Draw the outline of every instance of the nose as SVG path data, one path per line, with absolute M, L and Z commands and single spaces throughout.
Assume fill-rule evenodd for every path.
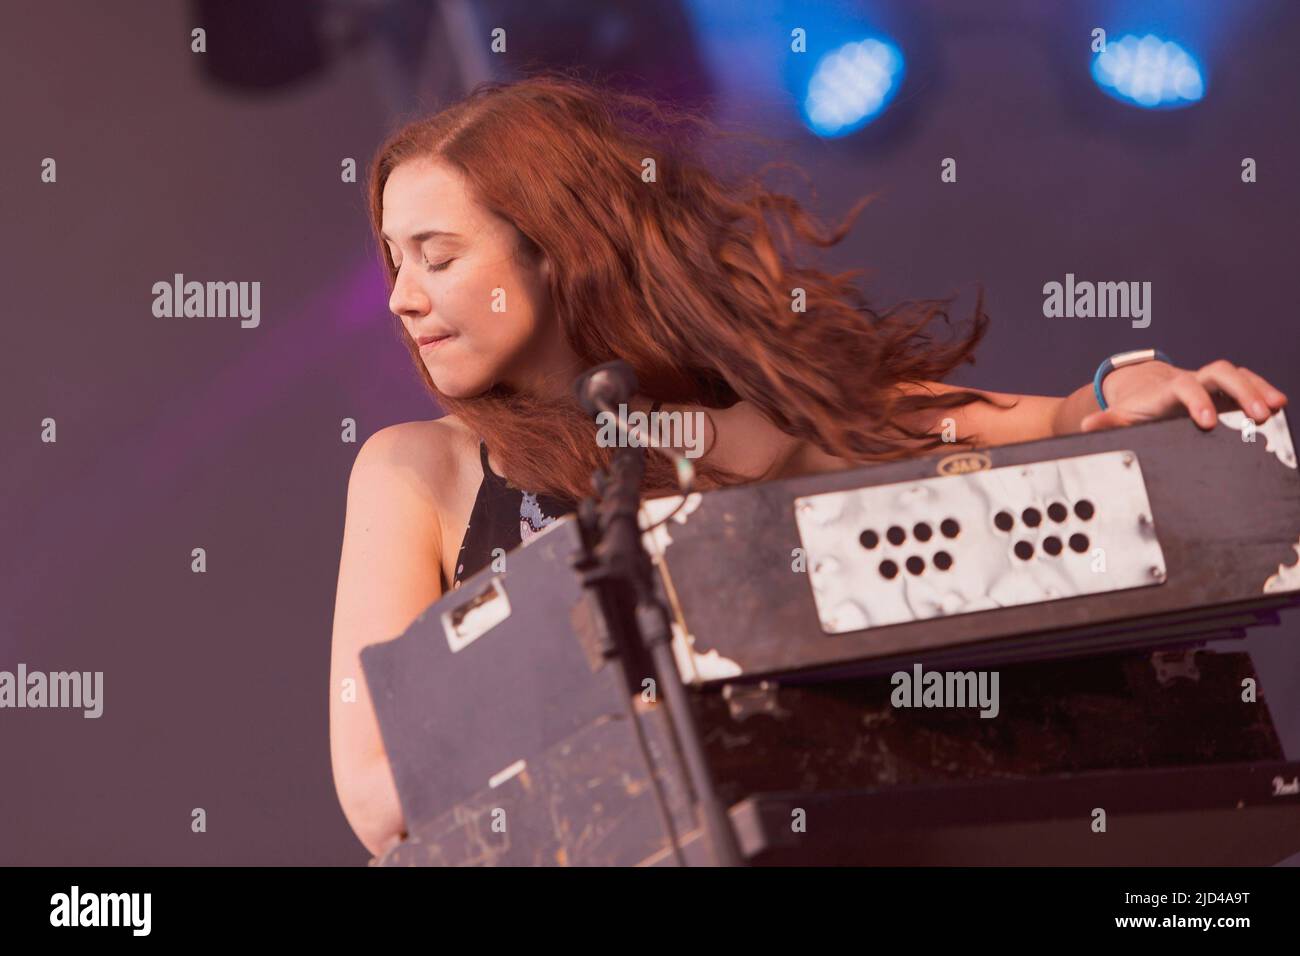
M 389 302 L 389 308 L 392 313 L 401 317 L 418 317 L 427 314 L 430 308 L 430 301 L 415 278 L 410 276 L 405 261 L 397 274 Z

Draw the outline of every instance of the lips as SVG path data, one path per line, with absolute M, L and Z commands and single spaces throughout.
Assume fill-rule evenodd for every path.
M 420 350 L 424 350 L 427 348 L 433 348 L 455 336 L 453 333 L 445 333 L 441 334 L 422 335 L 417 338 L 417 345 Z

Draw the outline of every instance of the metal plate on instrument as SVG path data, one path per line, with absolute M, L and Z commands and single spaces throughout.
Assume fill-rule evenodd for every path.
M 834 634 L 939 617 L 1157 585 L 1165 580 L 1165 567 L 1139 462 L 1134 451 L 1121 450 L 797 498 L 793 507 L 822 630 Z

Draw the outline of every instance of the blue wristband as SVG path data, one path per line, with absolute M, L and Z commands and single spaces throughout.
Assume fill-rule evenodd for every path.
M 1107 375 L 1115 369 L 1152 360 L 1158 360 L 1173 365 L 1172 360 L 1164 353 L 1157 349 L 1145 349 L 1127 352 L 1118 353 L 1104 360 L 1098 368 L 1094 378 L 1094 393 L 1101 411 L 1107 410 L 1108 406 L 1102 391 L 1102 382 Z

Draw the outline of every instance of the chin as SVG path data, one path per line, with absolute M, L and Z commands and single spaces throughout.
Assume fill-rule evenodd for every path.
M 490 377 L 466 372 L 462 369 L 453 371 L 426 365 L 432 382 L 442 395 L 455 399 L 466 399 L 475 397 L 484 393 L 491 387 L 492 381 Z

